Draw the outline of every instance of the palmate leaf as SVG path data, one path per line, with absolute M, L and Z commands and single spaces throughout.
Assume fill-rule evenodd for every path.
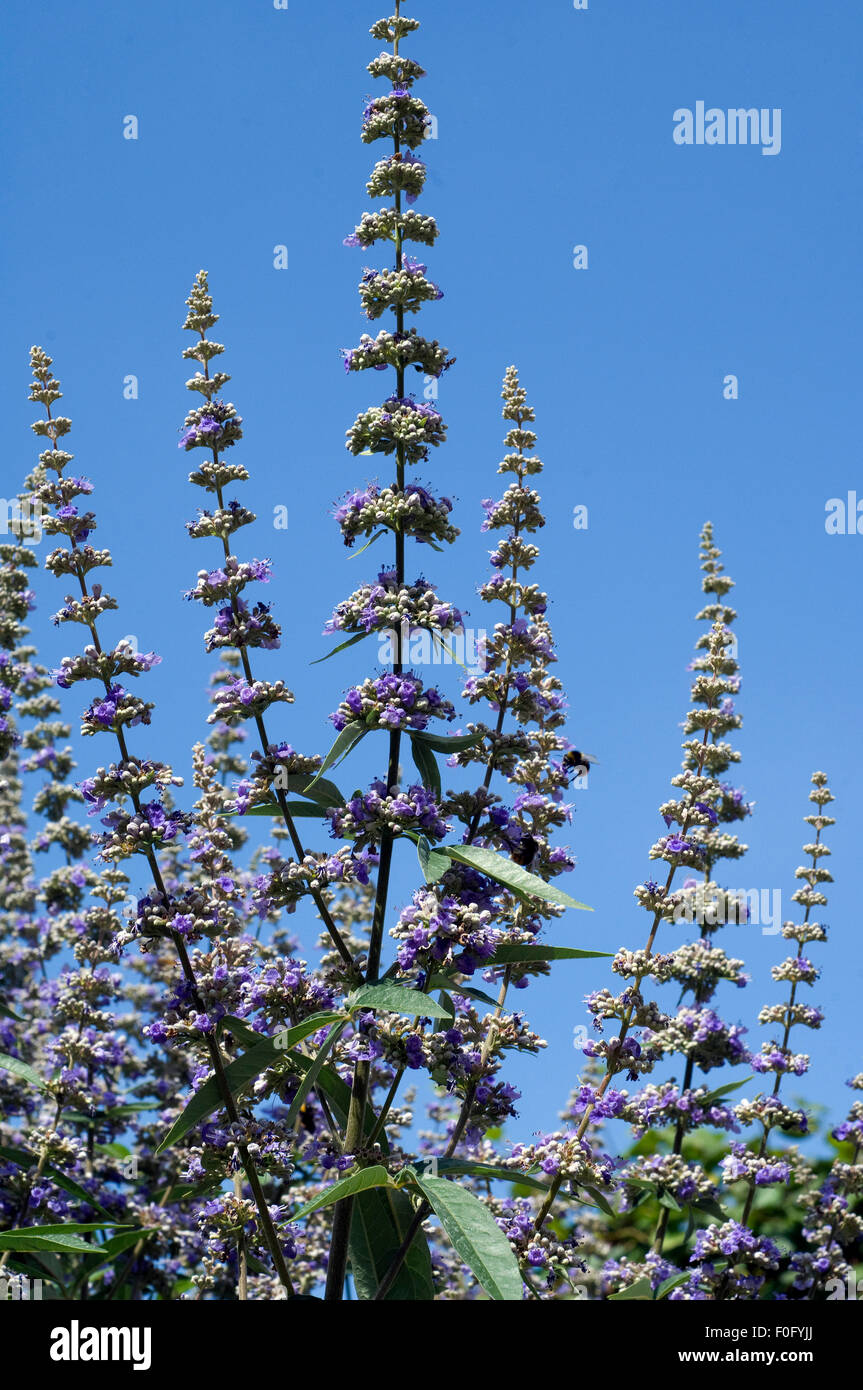
M 409 1017 L 450 1018 L 452 1013 L 422 992 L 386 981 L 381 983 L 363 986 L 353 992 L 348 999 L 348 1007 L 353 1011 L 361 1008 L 372 1010 L 378 1009 L 401 1014 Z
M 440 845 L 436 852 L 448 855 L 451 859 L 469 866 L 506 886 L 520 896 L 531 896 L 560 906 L 592 911 L 589 907 L 518 865 L 508 858 L 488 849 L 465 845 Z
M 428 1176 L 414 1170 L 413 1178 L 437 1216 L 445 1233 L 459 1256 L 471 1270 L 489 1297 L 497 1301 L 521 1301 L 523 1282 L 512 1247 L 486 1206 L 468 1189 L 445 1178 Z
M 0 1017 L 3 1017 L 15 1022 L 22 1023 L 25 1021 L 14 1013 L 2 999 L 0 999 Z
M 223 1068 L 231 1095 L 236 1098 L 260 1073 L 284 1057 L 285 1053 L 311 1033 L 332 1023 L 341 1021 L 345 1015 L 331 1012 L 317 1014 L 274 1037 L 265 1039 Z M 155 1151 L 157 1156 L 177 1142 L 192 1128 L 201 1123 L 223 1104 L 222 1092 L 214 1075 L 197 1091 Z
M 358 1299 L 362 1301 L 373 1300 L 380 1284 L 410 1229 L 414 1214 L 412 1204 L 404 1192 L 389 1186 L 365 1191 L 355 1199 L 350 1233 L 349 1254 L 351 1272 Z M 433 1301 L 435 1295 L 430 1252 L 426 1235 L 420 1227 L 413 1238 L 403 1264 L 383 1301 Z

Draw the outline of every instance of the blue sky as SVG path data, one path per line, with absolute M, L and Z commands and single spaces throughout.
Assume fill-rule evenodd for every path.
M 641 0 L 479 5 L 416 3 L 423 27 L 409 47 L 430 73 L 420 90 L 439 123 L 422 210 L 436 216 L 443 231 L 429 268 L 447 296 L 421 320 L 459 359 L 439 392 L 450 440 L 420 475 L 455 498 L 460 544 L 426 572 L 480 627 L 486 618 L 474 591 L 488 564 L 479 500 L 500 490 L 500 379 L 513 361 L 537 411 L 546 525 L 537 577 L 549 591 L 574 740 L 601 759 L 587 790 L 574 793 L 576 870 L 567 887 L 595 908 L 555 927 L 559 941 L 602 949 L 642 945 L 645 920 L 631 898 L 661 824 L 655 812 L 677 767 L 699 593 L 698 530 L 709 516 L 734 579 L 743 681 L 740 779 L 757 806 L 735 887 L 781 889 L 789 915 L 811 771 L 827 771 L 837 799 L 829 941 L 813 999 L 828 1011 L 826 1031 L 805 1040 L 814 1069 L 796 1091 L 844 1114 L 844 1079 L 862 1067 L 857 1021 L 863 976 L 854 881 L 861 830 L 859 582 L 863 536 L 825 534 L 825 502 L 860 487 L 857 416 L 861 111 L 856 71 L 863 15 L 847 4 L 733 0 L 721 7 Z M 189 744 L 205 730 L 203 616 L 179 597 L 216 552 L 184 535 L 198 500 L 175 442 L 186 410 L 183 302 L 198 268 L 209 269 L 234 400 L 246 424 L 240 456 L 253 476 L 242 497 L 262 518 L 242 541 L 276 562 L 271 597 L 287 634 L 281 655 L 258 658 L 259 673 L 283 676 L 299 698 L 272 726 L 300 749 L 322 748 L 341 690 L 366 670 L 363 646 L 320 666 L 323 620 L 386 552 L 348 561 L 329 513 L 337 496 L 369 475 L 343 448 L 344 432 L 380 380 L 344 376 L 338 353 L 366 330 L 354 289 L 366 255 L 340 245 L 368 205 L 364 183 L 376 153 L 358 139 L 376 7 L 351 0 L 291 0 L 286 12 L 263 0 L 131 6 L 9 2 L 2 64 L 6 111 L 2 371 L 5 441 L 0 492 L 12 495 L 36 454 L 26 396 L 28 346 L 38 341 L 56 358 L 78 467 L 95 481 L 100 543 L 113 547 L 120 614 L 108 635 L 133 634 L 165 659 L 147 683 L 157 719 L 140 744 L 189 773 Z M 531 1020 L 551 1046 L 543 1061 L 520 1063 L 522 1133 L 550 1126 L 578 1071 L 571 1038 L 585 992 L 608 979 L 605 966 L 566 968 L 528 993 Z M 675 109 L 781 108 L 782 152 L 770 158 L 754 146 L 677 146 L 672 137 Z M 754 983 L 723 998 L 727 1012 L 754 1029 L 758 1006 L 782 993 L 768 978 L 782 941 L 741 927 L 725 943 L 745 958 Z M 63 587 L 39 579 L 40 639 Z M 397 902 L 412 890 L 408 855 L 397 876 Z M 589 507 L 588 531 L 572 530 L 574 505 Z M 288 531 L 271 528 L 275 506 L 289 507 Z M 573 269 L 573 246 L 588 246 L 589 269 Z M 288 270 L 273 269 L 273 247 L 288 246 Z M 42 648 L 52 662 L 63 648 L 52 630 Z M 138 140 L 123 139 L 125 116 L 138 117 Z M 723 398 L 726 375 L 739 378 L 739 399 Z M 138 377 L 138 399 L 123 399 L 126 375 Z

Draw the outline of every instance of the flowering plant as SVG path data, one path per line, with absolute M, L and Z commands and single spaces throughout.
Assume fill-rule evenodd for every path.
M 457 692 L 440 689 L 417 669 L 416 638 L 445 653 L 465 630 L 461 596 L 438 593 L 414 552 L 431 567 L 458 539 L 453 499 L 408 469 L 429 469 L 447 436 L 436 387 L 455 359 L 405 317 L 435 311 L 443 293 L 408 246 L 436 247 L 437 222 L 413 207 L 425 189 L 428 110 L 414 90 L 424 71 L 401 47 L 418 26 L 397 3 L 370 31 L 385 46 L 368 71 L 390 87 L 365 104 L 361 140 L 386 144 L 366 187 L 381 208 L 364 214 L 345 244 L 391 260 L 360 273 L 360 309 L 388 325 L 342 352 L 347 373 L 395 373 L 346 432 L 351 459 L 387 458 L 388 481 L 358 476 L 333 513 L 345 547 L 390 549 L 322 625 L 333 657 L 385 637 L 390 660 L 335 693 L 325 751 L 299 751 L 287 740 L 300 670 L 288 664 L 275 603 L 255 596 L 280 590 L 270 559 L 235 553 L 256 517 L 233 492 L 248 479 L 241 415 L 229 400 L 208 275 L 198 272 L 186 303 L 193 400 L 178 441 L 204 502 L 186 530 L 208 550 L 184 599 L 207 610 L 203 649 L 217 656 L 207 717 L 182 710 L 193 740 L 191 786 L 138 742 L 158 735 L 160 714 L 138 686 L 161 659 L 105 632 L 121 601 L 104 590 L 93 483 L 70 471 L 70 419 L 54 412 L 62 394 L 46 351 L 31 349 L 33 428 L 43 447 L 21 495 L 55 542 L 44 567 L 69 588 L 52 622 L 78 637 L 53 671 L 40 664 L 27 627 L 36 554 L 25 524 L 0 551 L 0 1264 L 4 1279 L 42 1280 L 57 1297 L 92 1300 L 602 1300 L 617 1297 L 678 1301 L 826 1298 L 863 1258 L 863 1112 L 859 1100 L 835 1130 L 831 1165 L 783 1140 L 806 1138 L 810 1120 L 783 1085 L 809 1068 L 790 1036 L 824 1021 L 805 995 L 819 977 L 808 950 L 828 935 L 811 914 L 826 903 L 830 787 L 814 773 L 795 920 L 781 927 L 791 952 L 771 973 L 786 994 L 760 1011 L 768 1041 L 753 1045 L 727 1003 L 751 983 L 742 958 L 718 943 L 719 929 L 745 926 L 747 908 L 719 881 L 753 809 L 732 776 L 740 684 L 727 577 L 709 522 L 701 534 L 703 605 L 682 754 L 635 899 L 648 924 L 616 951 L 564 883 L 576 862 L 559 837 L 573 818 L 569 792 L 595 773 L 571 739 L 547 595 L 533 579 L 544 516 L 534 412 L 514 366 L 503 375 L 504 492 L 484 502 L 480 531 L 494 542 L 479 599 L 490 615 L 478 663 Z M 512 1054 L 538 1055 L 547 1046 L 522 1007 L 550 970 L 606 956 L 609 979 L 585 999 L 592 1032 L 557 1126 L 517 1139 L 519 1091 L 506 1070 Z M 107 751 L 78 778 L 65 710 L 77 698 L 81 735 Z M 787 1191 L 800 1216 L 776 1234 L 772 1191 Z M 360 744 L 375 764 L 373 777 L 351 788 Z M 395 862 L 416 874 L 404 901 L 393 886 Z M 427 1105 L 429 1130 L 416 1127 L 416 1101 Z M 419 401 L 409 388 L 416 373 L 430 393 Z

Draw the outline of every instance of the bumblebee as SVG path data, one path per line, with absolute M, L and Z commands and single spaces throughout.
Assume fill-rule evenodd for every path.
M 528 867 L 533 861 L 540 848 L 538 841 L 531 835 L 525 834 L 518 844 L 510 847 L 510 858 L 517 864 L 523 867 Z
M 572 749 L 564 754 L 562 761 L 563 767 L 579 776 L 587 775 L 591 767 L 597 760 L 591 755 L 586 754 L 577 749 Z

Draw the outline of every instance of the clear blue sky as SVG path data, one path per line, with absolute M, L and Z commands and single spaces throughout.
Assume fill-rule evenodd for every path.
M 547 525 L 537 577 L 550 591 L 574 740 L 601 758 L 588 790 L 576 794 L 576 871 L 566 886 L 597 909 L 558 926 L 560 940 L 607 949 L 641 945 L 645 923 L 631 896 L 659 827 L 655 811 L 677 766 L 699 592 L 697 532 L 709 516 L 736 584 L 745 719 L 741 779 L 757 805 L 736 887 L 782 888 L 789 911 L 811 770 L 827 770 L 837 797 L 829 941 L 813 1000 L 827 1008 L 828 1028 L 810 1041 L 814 1069 L 799 1091 L 844 1113 L 843 1079 L 860 1069 L 861 948 L 857 891 L 861 817 L 859 584 L 863 537 L 825 535 L 825 501 L 861 486 L 858 413 L 862 10 L 839 0 L 731 0 L 720 8 L 679 0 L 591 0 L 585 13 L 565 1 L 418 4 L 421 32 L 408 46 L 430 73 L 420 90 L 439 122 L 422 209 L 437 216 L 443 233 L 429 264 L 447 296 L 421 319 L 459 358 L 439 395 L 451 436 L 425 475 L 457 499 L 458 548 L 427 567 L 445 595 L 483 621 L 473 590 L 487 566 L 479 500 L 499 490 L 501 374 L 514 361 L 537 411 Z M 5 439 L 0 492 L 11 495 L 37 452 L 29 431 L 27 348 L 38 341 L 56 358 L 79 469 L 95 480 L 100 544 L 112 544 L 121 614 L 108 635 L 134 634 L 165 661 L 147 683 L 158 712 L 145 746 L 189 772 L 188 746 L 205 728 L 203 616 L 179 598 L 216 552 L 183 531 L 198 502 L 175 442 L 186 409 L 183 302 L 198 268 L 209 269 L 234 400 L 246 423 L 241 456 L 253 475 L 242 497 L 263 519 L 240 539 L 277 564 L 271 593 L 288 636 L 281 657 L 260 657 L 258 671 L 282 675 L 300 697 L 278 720 L 278 733 L 309 752 L 326 740 L 325 716 L 368 660 L 361 647 L 320 667 L 307 664 L 328 649 L 319 632 L 334 603 L 371 570 L 371 556 L 348 562 L 328 512 L 335 497 L 367 475 L 343 448 L 343 433 L 382 379 L 345 378 L 337 352 L 365 331 L 354 288 L 366 255 L 340 245 L 367 205 L 364 182 L 376 152 L 358 138 L 377 5 L 362 0 L 210 1 L 206 6 L 9 0 L 2 57 L 5 114 L 2 386 Z M 544 1063 L 521 1064 L 523 1133 L 549 1125 L 576 1074 L 571 1039 L 583 992 L 608 978 L 604 968 L 566 969 L 529 993 L 531 1019 L 552 1045 Z M 675 109 L 716 106 L 782 108 L 782 153 L 772 158 L 751 147 L 680 147 L 671 139 Z M 745 928 L 725 938 L 756 977 L 748 990 L 723 996 L 728 1010 L 753 1026 L 760 1003 L 781 996 L 768 975 L 782 942 Z M 46 576 L 39 581 L 40 633 L 63 595 Z M 277 503 L 289 506 L 287 533 L 267 525 Z M 572 507 L 589 506 L 588 532 L 572 530 Z M 588 246 L 589 270 L 572 269 L 572 247 Z M 289 270 L 273 269 L 273 246 L 289 246 Z M 739 400 L 723 400 L 723 377 L 739 377 Z M 139 377 L 139 399 L 123 400 L 125 375 Z M 124 116 L 138 117 L 139 139 L 123 139 Z M 62 648 L 52 631 L 43 650 L 53 660 Z M 102 750 L 82 749 L 82 769 Z

